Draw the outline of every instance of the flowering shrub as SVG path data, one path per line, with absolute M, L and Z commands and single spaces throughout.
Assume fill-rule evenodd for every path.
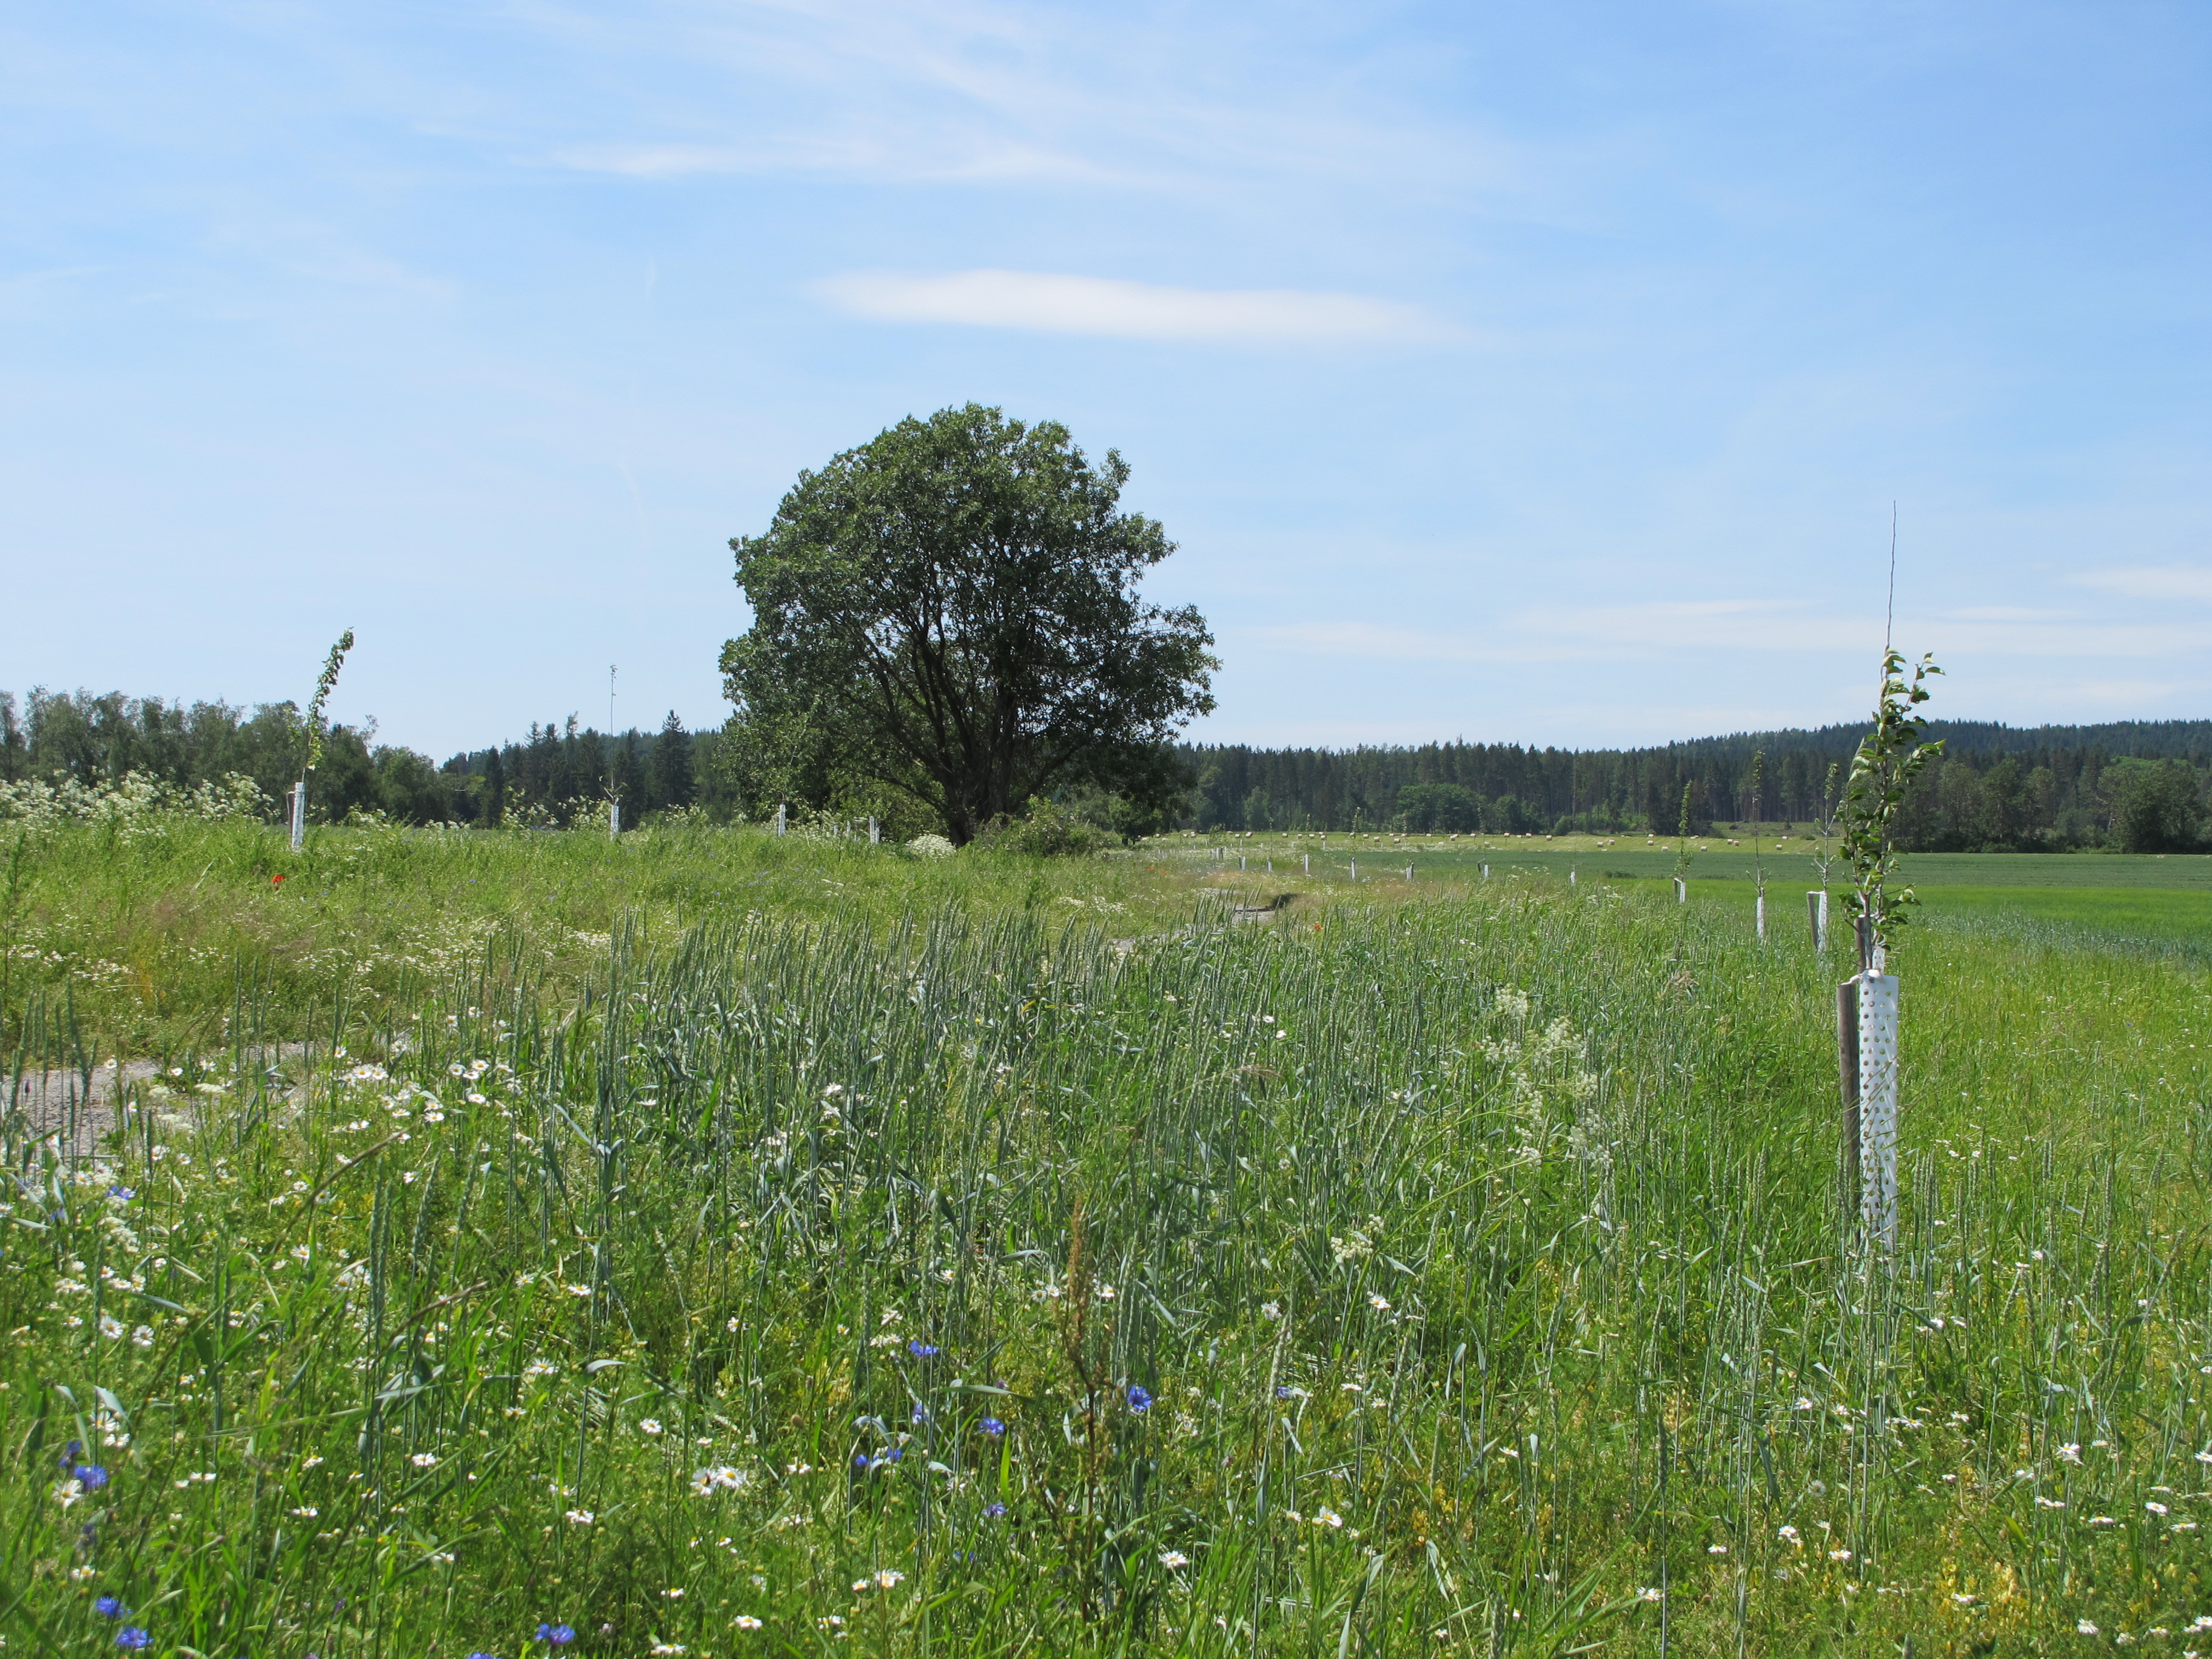
M 235 773 L 184 788 L 133 770 L 116 783 L 88 785 L 70 777 L 57 784 L 37 779 L 0 783 L 0 819 L 40 831 L 69 822 L 107 824 L 126 838 L 161 833 L 166 818 L 177 817 L 208 822 L 260 819 L 266 815 L 269 801 L 254 780 Z

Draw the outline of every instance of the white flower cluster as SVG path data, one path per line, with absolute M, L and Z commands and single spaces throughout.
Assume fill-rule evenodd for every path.
M 1330 1236 L 1329 1243 L 1334 1263 L 1340 1266 L 1365 1260 L 1373 1254 L 1375 1242 L 1382 1234 L 1382 1221 L 1380 1216 L 1370 1216 L 1366 1228 L 1352 1230 L 1346 1237 Z
M 1552 1139 L 1564 1128 L 1575 1158 L 1603 1176 L 1610 1173 L 1613 1150 L 1597 1103 L 1600 1079 L 1586 1066 L 1587 1042 L 1564 1017 L 1539 1030 L 1531 1030 L 1531 1001 L 1527 994 L 1508 986 L 1497 993 L 1492 1011 L 1506 1029 L 1504 1036 L 1481 1040 L 1477 1047 L 1484 1058 L 1504 1071 L 1509 1108 L 1522 1121 L 1527 1144 L 1518 1150 L 1527 1162 L 1540 1164 Z
M 159 833 L 166 818 L 183 818 L 212 822 L 262 817 L 267 799 L 254 780 L 235 773 L 185 789 L 134 770 L 112 785 L 88 785 L 71 777 L 55 784 L 35 779 L 0 783 L 0 820 L 19 821 L 35 831 L 48 830 L 64 823 L 104 823 L 112 824 L 125 837 Z

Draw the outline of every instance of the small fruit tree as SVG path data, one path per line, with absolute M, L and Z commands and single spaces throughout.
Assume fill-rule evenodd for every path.
M 1839 1060 L 1845 1103 L 1844 1153 L 1847 1180 L 1856 1174 L 1862 1230 L 1868 1247 L 1886 1251 L 1895 1244 L 1898 1192 L 1896 1149 L 1899 1021 L 1898 979 L 1887 972 L 1887 952 L 1917 899 L 1911 887 L 1893 885 L 1899 862 L 1893 834 L 1898 814 L 1918 773 L 1943 749 L 1942 741 L 1926 741 L 1927 719 L 1916 711 L 1931 695 L 1924 681 L 1942 671 L 1924 654 L 1906 680 L 1906 661 L 1893 648 L 1886 647 L 1874 726 L 1863 739 L 1851 763 L 1841 810 L 1844 849 L 1853 871 L 1859 971 L 1838 990 Z
M 319 763 L 325 740 L 325 708 L 343 663 L 355 641 L 354 631 L 348 628 L 333 646 L 319 674 L 315 691 L 301 724 L 305 743 L 302 774 L 291 798 L 289 818 L 290 844 L 295 851 L 303 846 L 307 779 Z

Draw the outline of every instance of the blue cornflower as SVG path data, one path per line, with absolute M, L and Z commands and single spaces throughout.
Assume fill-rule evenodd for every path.
M 497 1659 L 497 1656 L 479 1652 L 468 1655 L 466 1659 Z
M 934 1357 L 940 1352 L 938 1346 L 922 1342 L 918 1340 L 910 1340 L 908 1345 L 908 1351 L 915 1358 L 924 1358 Z
M 112 1595 L 103 1595 L 95 1600 L 93 1609 L 100 1616 L 112 1620 L 120 1619 L 126 1615 L 130 1609 L 118 1598 Z
M 997 1518 L 1004 1516 L 1007 1512 L 1007 1506 L 1002 1503 L 995 1502 L 986 1506 L 982 1513 L 987 1518 Z
M 119 1648 L 134 1650 L 144 1649 L 151 1644 L 151 1637 L 145 1629 L 128 1626 L 116 1635 L 114 1644 Z
M 987 1416 L 981 1419 L 979 1425 L 982 1432 L 988 1436 L 996 1437 L 1002 1436 L 1006 1431 L 1006 1426 L 1003 1421 L 995 1418 Z
M 536 1633 L 536 1639 L 557 1646 L 565 1645 L 575 1640 L 575 1631 L 567 1625 L 541 1623 Z
M 865 1452 L 855 1455 L 852 1463 L 855 1469 L 865 1470 L 870 1467 L 871 1460 L 868 1455 Z
M 107 1196 L 126 1202 L 134 1199 L 136 1195 L 134 1189 L 120 1185 L 113 1185 L 107 1190 Z
M 1286 1400 L 1297 1398 L 1298 1390 L 1288 1385 L 1278 1385 L 1274 1391 L 1275 1397 L 1279 1400 Z
M 928 1421 L 928 1413 L 925 1406 L 920 1402 L 916 1402 L 912 1407 L 910 1419 L 914 1424 L 920 1425 Z
M 97 1490 L 108 1484 L 110 1477 L 104 1467 L 94 1465 L 82 1465 L 74 1468 L 71 1472 L 82 1488 L 88 1492 Z
M 61 1454 L 58 1461 L 62 1468 L 68 1469 L 84 1449 L 82 1442 L 73 1440 L 67 1443 Z
M 1141 1413 L 1148 1410 L 1152 1403 L 1152 1396 L 1140 1386 L 1133 1384 L 1128 1387 L 1127 1393 L 1127 1404 L 1132 1411 Z

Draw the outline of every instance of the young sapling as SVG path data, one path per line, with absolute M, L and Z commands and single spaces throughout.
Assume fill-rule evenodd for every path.
M 1875 724 L 1856 752 L 1844 796 L 1843 842 L 1853 871 L 1860 970 L 1845 987 L 1856 986 L 1855 1042 L 1846 1043 L 1839 1030 L 1839 1060 L 1846 1045 L 1855 1050 L 1844 1063 L 1846 1095 L 1856 1094 L 1857 1146 L 1846 1146 L 1845 1158 L 1858 1165 L 1861 1224 L 1867 1243 L 1887 1253 L 1895 1246 L 1898 1197 L 1896 1151 L 1899 1022 L 1898 979 L 1886 971 L 1887 951 L 1917 899 L 1910 886 L 1891 889 L 1899 862 L 1894 838 L 1897 816 L 1916 778 L 1944 745 L 1924 739 L 1928 720 L 1916 710 L 1930 695 L 1923 682 L 1942 671 L 1924 654 L 1907 683 L 1903 656 L 1886 646 Z
M 314 694 L 301 722 L 305 738 L 305 762 L 301 777 L 291 795 L 289 817 L 290 846 L 294 851 L 301 850 L 304 842 L 306 801 L 308 777 L 318 768 L 325 743 L 324 711 L 346 656 L 355 643 L 354 631 L 348 628 L 333 646 L 320 672 Z

